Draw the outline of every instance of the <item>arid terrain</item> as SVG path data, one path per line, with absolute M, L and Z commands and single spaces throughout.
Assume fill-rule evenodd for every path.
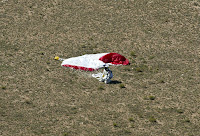
M 200 136 L 200 0 L 1 0 L 0 3 L 0 64 L 1 79 L 0 98 L 0 136 L 6 136 L 126 136 Z M 131 64 L 127 66 L 110 66 L 114 76 L 111 84 L 105 84 L 91 77 L 91 72 L 84 72 L 61 67 L 61 62 L 53 59 L 56 56 L 67 58 L 88 54 L 98 53 L 115 52 L 124 56 L 129 60 Z

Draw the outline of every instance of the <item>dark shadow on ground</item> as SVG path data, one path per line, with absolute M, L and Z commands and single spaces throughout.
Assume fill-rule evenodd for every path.
M 118 84 L 123 83 L 121 81 L 113 80 L 108 84 Z

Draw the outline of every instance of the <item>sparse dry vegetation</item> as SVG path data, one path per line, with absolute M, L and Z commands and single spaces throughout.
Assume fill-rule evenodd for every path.
M 200 133 L 200 109 L 199 105 L 200 101 L 200 69 L 200 0 L 94 0 L 7 0 L 0 0 L 1 21 L 0 25 L 1 29 L 0 38 L 0 59 L 1 63 L 0 68 L 1 75 L 0 104 L 0 136 L 42 136 L 47 136 L 51 135 L 62 136 L 89 136 L 93 135 L 100 136 L 124 136 L 128 135 L 139 136 L 159 135 L 166 136 L 198 136 Z M 88 76 L 90 73 L 83 73 L 61 67 L 60 62 L 53 60 L 55 56 L 66 58 L 92 53 L 101 53 L 103 52 L 116 52 L 122 54 L 130 60 L 131 65 L 126 67 L 121 66 L 117 67 L 111 66 L 114 75 L 112 84 L 105 84 Z

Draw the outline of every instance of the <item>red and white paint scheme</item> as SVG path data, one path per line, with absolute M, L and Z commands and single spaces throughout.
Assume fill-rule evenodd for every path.
M 123 56 L 117 53 L 99 53 L 97 54 L 87 54 L 82 56 L 74 57 L 66 59 L 64 59 L 61 65 L 61 66 L 68 67 L 75 69 L 78 69 L 87 71 L 91 71 L 98 70 L 100 68 L 104 67 L 106 64 L 106 66 L 111 65 L 128 65 L 130 64 L 128 59 L 127 59 Z

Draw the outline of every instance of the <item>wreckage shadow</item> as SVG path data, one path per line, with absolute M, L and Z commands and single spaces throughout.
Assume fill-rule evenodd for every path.
M 118 84 L 123 83 L 121 81 L 113 80 L 108 84 Z

